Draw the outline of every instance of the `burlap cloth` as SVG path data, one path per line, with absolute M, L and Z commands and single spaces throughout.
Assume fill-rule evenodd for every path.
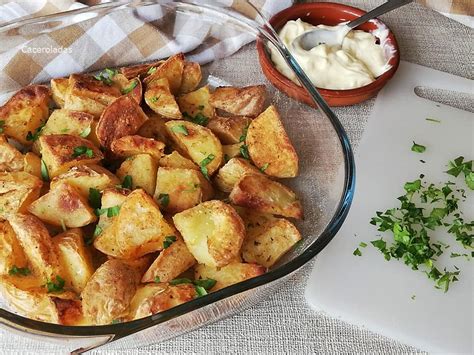
M 263 302 L 235 316 L 167 342 L 133 350 L 113 351 L 114 354 L 250 354 L 312 354 L 319 353 L 344 354 L 367 353 L 388 354 L 415 353 L 420 351 L 359 327 L 352 326 L 324 314 L 315 312 L 305 303 L 304 292 L 307 278 L 312 267 L 308 264 L 305 269 L 294 277 L 275 294 Z M 473 78 L 471 55 L 473 50 L 473 30 L 417 4 L 412 4 L 382 18 L 395 33 L 401 49 L 402 59 L 415 63 L 464 77 Z M 55 344 L 32 342 L 25 337 L 19 337 L 0 329 L 0 354 L 56 354 L 62 352 Z M 335 109 L 348 132 L 353 143 L 356 147 L 374 102 L 370 101 L 355 106 Z M 241 71 L 241 66 L 259 66 L 253 54 L 251 44 L 226 61 L 229 70 L 241 75 L 247 71 Z M 472 108 L 472 95 L 456 95 L 452 93 L 424 92 L 440 101 L 465 109 Z M 383 2 L 378 0 L 353 0 L 340 2 L 366 9 L 372 8 Z M 93 354 L 101 354 L 106 353 L 97 349 Z

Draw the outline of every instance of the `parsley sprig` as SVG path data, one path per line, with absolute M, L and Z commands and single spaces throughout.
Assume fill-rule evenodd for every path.
M 209 178 L 207 166 L 209 164 L 214 160 L 215 156 L 214 154 L 209 154 L 207 157 L 200 162 L 200 169 L 202 173 L 207 180 L 209 180 Z
M 59 293 L 64 292 L 65 280 L 58 275 L 55 278 L 56 281 L 50 280 L 47 281 L 46 284 L 47 289 L 48 293 Z
M 99 81 L 100 81 L 109 86 L 111 86 L 113 83 L 112 78 L 119 72 L 117 71 L 119 70 L 106 68 L 103 71 L 96 75 L 94 75 L 94 78 Z
M 17 275 L 26 276 L 31 274 L 31 270 L 29 268 L 25 267 L 17 267 L 16 265 L 12 265 L 14 266 L 8 271 L 9 275 Z
M 460 156 L 453 161 L 449 162 L 449 169 L 446 173 L 455 177 L 458 177 L 462 172 L 465 178 L 465 182 L 469 189 L 474 190 L 474 178 L 473 161 L 464 161 L 464 157 Z
M 78 156 L 84 155 L 89 158 L 93 158 L 94 156 L 94 151 L 90 148 L 86 146 L 78 146 L 73 149 L 73 152 L 72 157 L 75 158 L 80 157 Z

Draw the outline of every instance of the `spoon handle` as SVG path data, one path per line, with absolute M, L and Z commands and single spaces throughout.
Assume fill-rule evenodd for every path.
M 371 19 L 372 19 L 381 15 L 397 8 L 406 5 L 414 0 L 390 0 L 369 12 L 348 23 L 347 26 L 352 29 L 366 22 Z

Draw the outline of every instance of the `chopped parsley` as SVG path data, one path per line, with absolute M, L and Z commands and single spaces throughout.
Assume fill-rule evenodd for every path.
M 177 240 L 176 236 L 172 235 L 170 236 L 166 236 L 164 241 L 163 244 L 163 248 L 166 249 L 170 247 L 173 242 L 177 241 Z
M 246 139 L 249 126 L 249 124 L 245 126 L 242 132 L 242 134 L 239 139 L 239 142 L 244 142 Z
M 149 98 L 151 99 L 149 99 L 151 103 L 157 103 L 159 100 L 161 96 L 160 94 L 157 98 L 156 96 Z
M 158 201 L 162 207 L 166 208 L 169 204 L 170 201 L 169 194 L 166 194 L 160 193 L 158 197 Z
M 418 144 L 413 141 L 413 145 L 412 145 L 411 149 L 413 152 L 422 153 L 426 151 L 426 147 L 422 145 Z
M 0 134 L 4 132 L 4 128 L 5 122 L 4 120 L 0 120 Z
M 93 150 L 92 149 L 87 147 L 88 146 L 79 146 L 74 148 L 72 156 L 74 158 L 76 158 L 82 155 L 84 155 L 89 158 L 93 158 L 94 154 Z
M 192 122 L 196 124 L 198 124 L 202 126 L 206 126 L 208 124 L 209 118 L 200 112 L 198 112 L 195 116 L 191 116 L 189 113 L 185 112 L 183 112 L 183 116 Z
M 111 69 L 107 68 L 105 70 L 96 75 L 94 75 L 94 78 L 99 81 L 100 81 L 109 86 L 111 86 L 113 83 L 112 78 L 119 72 L 115 69 Z
M 365 242 L 360 242 L 359 244 L 359 248 L 360 247 L 364 248 L 368 246 L 367 245 Z
M 179 279 L 174 279 L 169 282 L 172 285 L 186 284 L 190 284 L 193 283 L 192 280 L 191 280 L 187 278 L 177 278 Z
M 95 214 L 98 216 L 105 214 L 108 216 L 106 217 L 113 217 L 118 216 L 118 215 L 120 211 L 120 206 L 118 205 L 116 206 L 115 206 L 107 208 L 100 208 L 95 210 Z
M 201 297 L 206 295 L 208 294 L 205 288 L 201 286 L 195 285 L 195 289 L 197 294 L 197 297 Z
M 224 154 L 224 160 L 226 164 L 230 159 L 230 156 L 228 154 Z
M 37 140 L 41 134 L 41 132 L 43 129 L 46 123 L 44 121 L 38 128 L 37 127 L 33 133 L 30 130 L 27 134 L 26 139 L 28 141 L 33 141 L 33 142 Z
M 250 154 L 249 156 L 248 146 L 244 144 L 242 145 L 241 145 L 240 149 L 240 153 L 243 158 L 247 160 L 250 160 Z
M 98 225 L 97 224 L 94 230 L 93 235 L 92 237 L 87 239 L 86 241 L 86 245 L 92 245 L 94 241 L 103 231 L 103 229 Z
M 358 249 L 360 248 L 356 248 L 353 252 L 353 255 L 356 256 L 362 256 L 362 254 L 360 250 Z
M 213 279 L 197 279 L 199 280 L 195 280 L 194 283 L 195 285 L 200 286 L 208 290 L 214 287 L 217 281 Z
M 262 173 L 265 172 L 266 168 L 267 169 L 269 165 L 269 163 L 265 163 L 260 169 L 260 170 Z
M 150 67 L 147 72 L 148 75 L 150 75 L 154 73 L 157 69 L 156 67 Z
M 156 283 L 160 283 L 161 281 L 160 282 L 160 277 L 156 276 L 154 279 L 155 284 Z
M 112 320 L 111 324 L 118 324 L 123 322 L 119 319 L 115 319 L 113 320 Z
M 87 138 L 91 132 L 91 127 L 87 127 L 80 133 L 80 137 L 85 138 Z M 66 127 L 66 131 L 67 133 L 67 129 Z
M 455 177 L 458 177 L 462 172 L 465 178 L 465 182 L 469 189 L 474 190 L 474 178 L 473 161 L 464 161 L 464 157 L 460 156 L 453 161 L 450 161 L 448 165 L 449 169 L 446 173 Z
M 25 267 L 17 267 L 16 265 L 12 265 L 14 266 L 8 271 L 9 275 L 15 275 L 26 276 L 31 274 L 31 270 L 29 268 Z
M 101 194 L 99 190 L 94 188 L 89 188 L 89 193 L 88 200 L 91 207 L 95 209 L 99 209 L 101 206 Z
M 431 122 L 437 123 L 441 123 L 441 121 L 437 119 L 431 118 L 427 118 L 424 120 Z
M 174 126 L 170 129 L 175 133 L 179 133 L 184 135 L 187 136 L 189 135 L 189 133 L 187 129 L 184 125 L 177 125 L 175 126 Z
M 195 280 L 193 281 L 187 278 L 178 278 L 180 279 L 175 279 L 168 282 L 172 285 L 187 284 L 192 284 L 194 285 L 197 296 L 195 297 L 201 297 L 207 295 L 208 293 L 207 291 L 213 287 L 214 287 L 217 281 L 213 279 L 201 279 Z
M 133 80 L 133 81 L 129 83 L 129 85 L 122 89 L 121 92 L 123 94 L 127 94 L 131 92 L 138 84 L 138 82 L 137 80 Z
M 121 187 L 125 189 L 132 189 L 133 184 L 133 180 L 132 176 L 128 175 L 126 175 L 123 180 Z
M 200 162 L 200 170 L 207 180 L 209 180 L 209 178 L 207 166 L 209 164 L 213 161 L 215 157 L 213 154 L 209 154 L 207 157 Z
M 41 176 L 43 181 L 48 182 L 50 180 L 47 166 L 43 159 L 41 159 Z
M 46 284 L 47 289 L 48 293 L 60 293 L 64 291 L 65 281 L 65 280 L 58 275 L 55 278 L 56 281 L 50 280 L 47 281 Z

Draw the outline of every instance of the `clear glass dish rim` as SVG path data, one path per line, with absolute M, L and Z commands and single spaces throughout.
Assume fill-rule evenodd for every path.
M 344 189 L 334 215 L 320 235 L 302 254 L 285 264 L 262 275 L 225 288 L 159 313 L 137 320 L 121 323 L 97 326 L 68 326 L 43 322 L 24 317 L 0 308 L 0 324 L 22 331 L 52 337 L 90 337 L 111 336 L 116 340 L 167 321 L 224 299 L 275 281 L 286 276 L 299 269 L 323 250 L 336 234 L 347 216 L 355 191 L 355 164 L 353 152 L 348 136 L 339 120 L 329 107 L 298 64 L 281 42 L 275 31 L 265 18 L 257 11 L 265 23 L 252 30 L 257 34 L 257 41 L 269 40 L 277 47 L 317 105 L 330 121 L 337 134 L 343 151 L 345 172 L 344 177 Z M 14 23 L 10 22 L 0 26 L 0 33 L 11 28 L 31 24 L 97 11 L 109 8 L 113 12 L 125 8 L 135 1 L 118 1 L 113 5 L 108 3 L 46 16 L 25 19 Z M 139 5 L 133 5 L 137 7 L 158 4 L 158 1 L 138 1 Z M 241 18 L 233 17 L 248 29 L 252 27 L 252 23 Z M 193 6 L 207 10 L 216 8 L 207 4 L 194 4 Z

